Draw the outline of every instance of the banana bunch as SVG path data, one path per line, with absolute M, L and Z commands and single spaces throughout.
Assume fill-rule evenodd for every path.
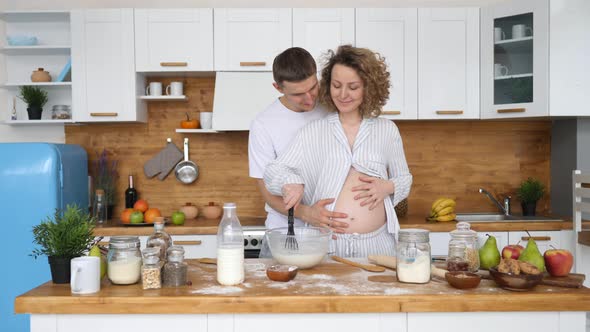
M 454 209 L 456 205 L 456 201 L 450 198 L 442 197 L 435 201 L 432 205 L 430 214 L 427 219 L 430 221 L 446 222 L 455 220 L 456 216 Z

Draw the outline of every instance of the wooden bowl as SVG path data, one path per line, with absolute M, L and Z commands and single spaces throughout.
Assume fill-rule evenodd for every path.
M 273 265 L 268 267 L 266 271 L 267 277 L 272 280 L 275 281 L 287 282 L 293 279 L 297 274 L 298 270 L 298 266 L 286 265 Z
M 519 275 L 508 273 L 503 273 L 498 271 L 496 266 L 489 269 L 490 274 L 493 279 L 500 287 L 508 290 L 517 291 L 525 291 L 531 289 L 541 282 L 543 278 L 543 274 L 542 273 L 534 275 L 532 274 L 519 274 Z
M 454 271 L 452 272 L 448 272 L 445 274 L 445 278 L 450 285 L 455 288 L 460 289 L 467 289 L 474 288 L 478 286 L 481 280 L 481 276 L 477 274 L 469 272 L 463 271 Z

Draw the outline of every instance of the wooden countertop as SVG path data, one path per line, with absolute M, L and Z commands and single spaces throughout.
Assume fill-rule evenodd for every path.
M 100 293 L 85 295 L 71 295 L 69 284 L 57 285 L 49 282 L 15 298 L 15 313 L 50 314 L 180 314 L 229 313 L 354 313 L 411 312 L 465 312 L 488 311 L 590 311 L 590 288 L 572 289 L 539 285 L 534 290 L 525 292 L 512 292 L 498 288 L 492 280 L 482 280 L 478 288 L 471 290 L 460 290 L 450 287 L 446 281 L 434 278 L 429 284 L 404 284 L 396 281 L 394 271 L 388 270 L 382 273 L 372 273 L 353 267 L 330 261 L 326 261 L 314 268 L 300 271 L 295 279 L 287 283 L 271 281 L 266 276 L 265 267 L 271 260 L 247 259 L 246 264 L 246 278 L 244 283 L 237 286 L 221 286 L 216 283 L 216 267 L 189 260 L 189 279 L 193 285 L 155 290 L 143 290 L 140 284 L 125 286 L 112 285 L 105 277 Z M 384 280 L 372 281 L 376 277 Z
M 508 231 L 544 231 L 571 230 L 573 227 L 571 221 L 556 222 L 514 222 L 489 222 L 471 223 L 473 230 L 481 232 Z M 209 235 L 216 234 L 220 219 L 212 219 L 198 218 L 188 220 L 181 226 L 166 224 L 166 231 L 172 235 Z M 149 226 L 126 226 L 122 224 L 118 221 L 110 221 L 106 224 L 96 226 L 94 233 L 98 236 L 129 235 L 151 235 L 153 232 L 153 228 Z M 410 215 L 399 219 L 401 228 L 418 228 L 427 229 L 433 232 L 448 232 L 456 229 L 456 222 L 427 223 L 423 215 Z M 239 217 L 240 221 L 243 226 L 264 226 L 265 217 Z

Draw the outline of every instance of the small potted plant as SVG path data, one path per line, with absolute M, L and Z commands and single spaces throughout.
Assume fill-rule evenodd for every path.
M 535 216 L 536 205 L 537 201 L 541 199 L 545 193 L 545 189 L 543 184 L 539 180 L 529 177 L 527 180 L 523 181 L 517 191 L 517 195 L 521 202 L 522 211 L 524 216 Z
M 53 283 L 70 283 L 70 260 L 75 257 L 79 257 L 92 246 L 94 239 L 93 231 L 94 229 L 94 221 L 90 214 L 76 205 L 67 205 L 65 211 L 56 210 L 53 217 L 48 217 L 38 225 L 33 227 L 33 232 L 34 242 L 41 247 L 34 249 L 31 255 L 36 258 L 43 255 L 48 257 Z
M 107 218 L 112 220 L 112 214 L 116 202 L 117 192 L 116 193 L 118 173 L 117 170 L 118 164 L 118 160 L 109 160 L 107 150 L 103 149 L 101 153 L 96 153 L 97 158 L 93 163 L 93 186 L 94 192 L 98 189 L 104 190 L 107 203 Z
M 32 86 L 21 86 L 19 93 L 19 98 L 24 101 L 27 105 L 27 109 L 29 120 L 40 120 L 43 110 L 43 106 L 47 103 L 48 99 L 47 92 L 38 87 Z

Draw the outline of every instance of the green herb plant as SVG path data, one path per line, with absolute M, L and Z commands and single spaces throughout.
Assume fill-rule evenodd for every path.
M 545 192 L 545 188 L 543 184 L 539 180 L 529 177 L 527 180 L 523 181 L 517 191 L 517 195 L 521 202 L 527 203 L 531 203 L 536 202 L 542 198 Z
M 29 108 L 42 108 L 47 103 L 48 99 L 47 92 L 42 89 L 38 87 L 32 86 L 21 86 L 18 97 L 22 100 L 27 104 Z
M 46 256 L 63 257 L 65 258 L 82 256 L 84 252 L 90 248 L 94 242 L 94 237 L 93 233 L 94 227 L 94 221 L 88 212 L 86 212 L 76 205 L 67 205 L 65 211 L 56 210 L 52 218 L 49 216 L 38 225 L 33 227 L 33 232 L 34 242 L 41 247 L 34 249 L 31 255 L 35 258 L 45 255 Z

